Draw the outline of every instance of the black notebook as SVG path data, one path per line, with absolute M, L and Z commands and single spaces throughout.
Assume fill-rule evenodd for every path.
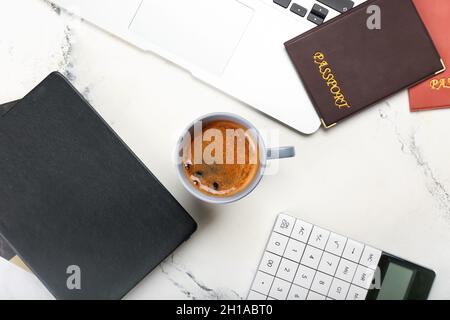
M 61 74 L 53 73 L 22 99 L 0 110 L 4 114 L 0 118 L 0 232 L 19 256 L 57 299 L 118 299 L 122 297 L 196 230 L 196 223 L 181 206 L 116 135 L 113 131 Z

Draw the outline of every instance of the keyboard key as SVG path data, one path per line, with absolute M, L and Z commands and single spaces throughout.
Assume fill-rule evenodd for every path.
M 307 300 L 325 300 L 326 298 L 326 297 L 313 291 L 309 291 L 308 295 Z
M 306 248 L 301 261 L 302 264 L 311 268 L 316 269 L 317 269 L 319 263 L 322 256 L 323 251 L 320 250 L 316 248 L 312 247 L 308 245 Z
M 367 295 L 368 291 L 359 287 L 352 285 L 351 285 L 348 293 L 347 296 L 346 300 L 365 300 L 365 299 Z
M 287 281 L 292 282 L 296 273 L 298 266 L 298 264 L 290 260 L 286 259 L 283 258 L 278 269 L 278 271 L 276 276 Z
M 282 256 L 289 240 L 289 238 L 285 236 L 275 232 L 273 232 L 268 242 L 266 251 L 267 250 L 268 251 L 276 254 Z
M 354 2 L 349 0 L 316 0 L 318 1 L 329 7 L 330 7 L 339 12 L 343 13 L 353 8 L 354 4 Z
M 306 300 L 308 292 L 308 290 L 297 285 L 293 284 L 288 295 L 287 299 L 290 300 Z
M 316 272 L 316 271 L 308 267 L 301 265 L 300 265 L 298 269 L 294 279 L 294 283 L 304 288 L 309 289 L 311 285 Z
M 363 248 L 364 250 L 364 246 L 363 244 L 358 242 L 351 239 L 348 239 L 347 243 L 342 256 L 346 259 L 352 261 L 356 263 L 358 263 L 362 254 Z
M 260 270 L 272 275 L 275 275 L 282 257 L 280 257 L 267 251 L 266 251 L 262 259 L 260 266 Z
M 279 5 L 284 8 L 287 8 L 291 2 L 291 0 L 273 0 L 273 2 Z
M 374 269 L 378 268 L 377 267 L 382 254 L 382 251 L 378 250 L 366 245 L 359 263 L 364 266 Z
M 317 25 L 321 25 L 324 21 L 324 19 L 319 17 L 312 13 L 310 13 L 307 18 L 309 21 L 315 23 Z
M 325 249 L 326 251 L 338 256 L 341 256 L 343 252 L 347 239 L 346 237 L 339 235 L 335 233 L 331 233 L 327 244 Z
M 284 255 L 287 258 L 299 263 L 303 254 L 304 250 L 306 246 L 305 244 L 293 239 L 289 239 Z
M 272 285 L 269 296 L 275 299 L 280 300 L 285 300 L 288 294 L 290 287 L 290 283 L 284 280 L 277 278 L 276 277 Z
M 338 266 L 340 258 L 339 257 L 334 255 L 327 252 L 326 251 L 323 255 L 319 265 L 318 270 L 327 274 L 334 276 Z
M 331 285 L 333 277 L 328 275 L 321 272 L 317 272 L 314 279 L 312 284 L 311 289 L 312 290 L 318 293 L 322 294 L 326 296 Z
M 345 300 L 350 287 L 349 283 L 339 279 L 335 278 L 334 277 L 332 284 L 328 293 L 328 296 L 336 300 Z
M 361 287 L 365 289 L 369 289 L 372 283 L 375 273 L 373 269 L 359 265 L 357 268 L 355 275 L 353 279 L 352 283 Z
M 291 11 L 300 16 L 303 17 L 306 15 L 307 11 L 307 9 L 297 4 L 298 3 L 293 3 L 293 4 L 290 9 Z
M 263 295 L 259 293 L 252 290 L 251 290 L 248 295 L 247 300 L 266 300 L 267 296 L 265 295 Z
M 342 300 L 365 300 L 377 271 L 377 267 L 382 255 L 382 251 L 353 240 L 285 214 L 280 214 L 274 226 L 247 298 L 251 300 Z
M 309 239 L 308 244 L 322 250 L 324 249 L 328 240 L 330 233 L 330 232 L 326 230 L 316 226 L 314 226 Z
M 357 266 L 358 265 L 354 263 L 345 259 L 341 259 L 337 270 L 335 276 L 336 277 L 340 279 L 348 282 L 351 283 L 353 279 L 353 277 L 356 271 Z
M 282 234 L 286 236 L 290 236 L 296 220 L 294 217 L 283 214 L 280 214 L 275 225 L 274 230 L 275 231 Z
M 315 4 L 311 10 L 311 13 L 320 18 L 325 19 L 329 12 L 329 10 L 317 4 Z
M 297 219 L 291 235 L 291 237 L 295 239 L 304 243 L 307 243 L 311 232 L 313 227 L 312 225 L 301 220 Z
M 261 294 L 268 295 L 269 291 L 274 279 L 274 276 L 272 276 L 266 273 L 259 271 L 258 271 L 256 275 L 253 283 L 252 290 L 257 292 Z

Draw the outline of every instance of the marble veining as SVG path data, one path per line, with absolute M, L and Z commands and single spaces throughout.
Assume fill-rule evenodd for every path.
M 412 156 L 417 165 L 421 170 L 424 176 L 426 188 L 430 194 L 438 204 L 443 212 L 448 223 L 450 223 L 450 196 L 444 185 L 435 174 L 433 168 L 427 161 L 420 147 L 417 143 L 416 137 L 417 131 L 412 129 L 408 136 L 401 133 L 394 119 L 392 119 L 393 115 L 393 109 L 391 104 L 388 100 L 384 102 L 384 106 L 378 108 L 380 118 L 390 123 L 393 128 L 396 138 L 400 146 L 402 152 L 408 155 Z
M 166 259 L 159 267 L 161 271 L 174 286 L 184 294 L 186 298 L 196 300 L 200 299 L 229 300 L 233 300 L 237 299 L 240 300 L 245 299 L 232 289 L 222 288 L 213 288 L 208 286 L 198 279 L 194 274 L 181 264 L 175 261 L 174 255 L 171 255 L 170 258 Z
M 62 59 L 59 63 L 59 71 L 63 73 L 65 77 L 71 81 L 75 81 L 76 77 L 73 71 L 74 65 L 72 61 L 73 41 L 73 37 L 71 28 L 67 25 L 63 33 L 65 34 L 64 41 L 61 46 Z

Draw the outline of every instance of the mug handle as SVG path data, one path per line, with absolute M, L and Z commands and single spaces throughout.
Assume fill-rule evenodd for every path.
M 270 160 L 288 158 L 295 157 L 295 147 L 291 146 L 290 146 L 285 147 L 269 148 L 267 150 L 267 160 Z

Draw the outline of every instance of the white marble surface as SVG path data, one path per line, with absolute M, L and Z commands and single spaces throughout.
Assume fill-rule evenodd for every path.
M 246 296 L 268 235 L 277 213 L 285 211 L 436 270 L 437 277 L 430 299 L 450 298 L 450 143 L 450 110 L 411 114 L 408 109 L 407 93 L 403 92 L 341 124 L 329 131 L 320 131 L 312 136 L 303 136 L 262 115 L 254 110 L 192 78 L 182 70 L 158 57 L 140 51 L 80 20 L 60 12 L 41 0 L 0 0 L 0 103 L 23 96 L 51 71 L 58 70 L 65 74 L 198 222 L 199 228 L 194 236 L 127 295 L 128 299 L 215 299 L 219 298 L 238 299 Z M 171 160 L 174 142 L 181 129 L 198 115 L 215 111 L 235 112 L 247 118 L 263 130 L 278 130 L 282 145 L 296 145 L 298 158 L 282 162 L 277 175 L 265 177 L 258 189 L 247 198 L 235 204 L 219 207 L 202 204 L 192 198 L 179 183 Z M 32 276 L 0 260 L 0 298 L 51 298 L 51 294 Z

